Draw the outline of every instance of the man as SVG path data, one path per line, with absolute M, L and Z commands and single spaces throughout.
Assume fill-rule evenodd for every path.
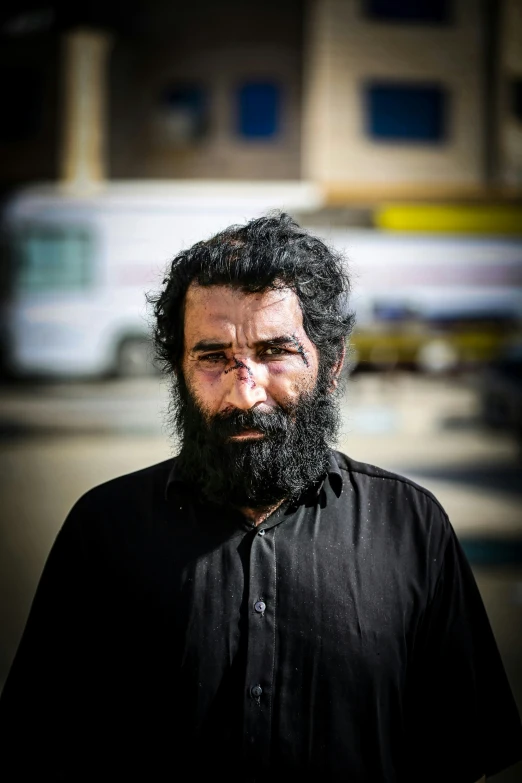
M 520 722 L 477 587 L 445 513 L 430 493 L 406 479 L 355 461 L 329 448 L 337 432 L 339 379 L 352 318 L 347 311 L 348 280 L 339 257 L 283 214 L 233 227 L 175 257 L 155 305 L 157 347 L 173 381 L 173 418 L 182 446 L 177 458 L 107 483 L 88 492 L 73 508 L 50 553 L 2 699 L 1 764 L 11 775 L 3 780 L 247 780 L 472 783 L 517 761 L 521 746 Z

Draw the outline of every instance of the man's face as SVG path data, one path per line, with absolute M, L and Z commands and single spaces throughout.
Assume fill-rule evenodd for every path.
M 269 507 L 286 498 L 296 498 L 326 472 L 329 455 L 328 443 L 335 437 L 338 421 L 338 409 L 330 388 L 331 384 L 320 369 L 318 351 L 305 333 L 301 310 L 296 295 L 289 289 L 271 290 L 257 294 L 249 294 L 228 286 L 203 287 L 193 284 L 187 291 L 184 330 L 184 352 L 180 376 L 172 386 L 176 429 L 183 442 L 177 466 L 185 479 L 198 485 L 199 493 L 211 502 L 239 507 Z
M 269 290 L 263 293 L 245 293 L 236 288 L 219 285 L 207 287 L 191 284 L 186 295 L 182 372 L 188 389 L 208 421 L 217 415 L 254 409 L 261 413 L 269 413 L 280 407 L 286 409 L 293 408 L 304 393 L 313 391 L 318 377 L 318 351 L 304 331 L 302 313 L 297 297 L 291 289 Z M 234 441 L 245 441 L 264 438 L 263 433 L 250 429 L 230 436 Z

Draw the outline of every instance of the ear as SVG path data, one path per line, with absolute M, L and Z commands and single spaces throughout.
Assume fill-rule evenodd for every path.
M 342 343 L 342 348 L 338 359 L 336 363 L 332 369 L 331 381 L 331 385 L 332 391 L 336 389 L 338 385 L 339 378 L 344 362 L 346 354 L 346 346 L 344 340 Z

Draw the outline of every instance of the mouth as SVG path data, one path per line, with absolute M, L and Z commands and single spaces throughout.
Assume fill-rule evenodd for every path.
M 240 433 L 230 436 L 230 439 L 235 441 L 242 440 L 260 439 L 264 437 L 264 433 L 253 429 L 245 430 Z

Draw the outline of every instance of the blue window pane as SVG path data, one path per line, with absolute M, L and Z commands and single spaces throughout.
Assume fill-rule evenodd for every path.
M 449 0 L 366 0 L 366 12 L 368 16 L 377 20 L 408 22 L 441 23 L 449 21 Z
M 438 85 L 402 84 L 380 83 L 371 85 L 367 92 L 367 114 L 368 132 L 374 139 L 386 141 L 412 141 L 436 143 L 444 140 L 446 133 L 446 92 Z
M 244 84 L 239 90 L 238 94 L 239 112 L 239 132 L 242 136 L 250 138 L 269 138 L 278 134 L 280 121 L 280 91 L 278 85 L 271 83 L 257 82 Z

